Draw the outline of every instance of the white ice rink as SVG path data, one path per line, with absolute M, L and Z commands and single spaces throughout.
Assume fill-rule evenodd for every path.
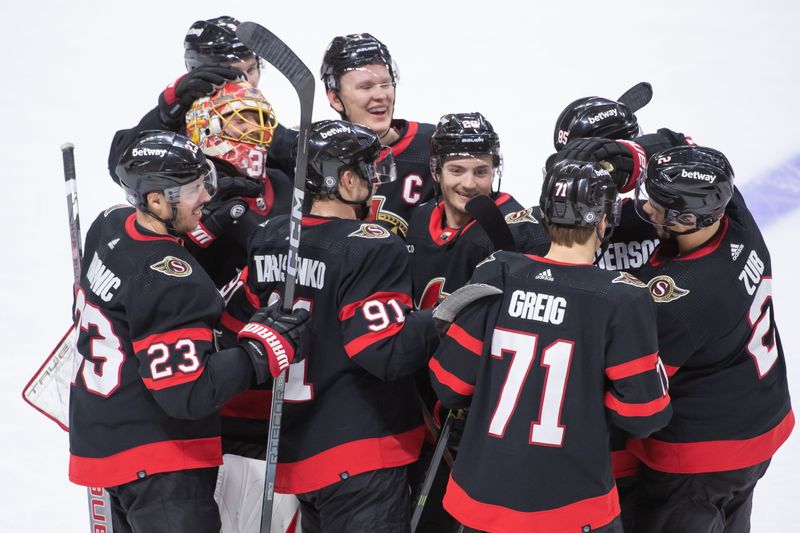
M 573 99 L 591 94 L 614 98 L 639 80 L 653 83 L 654 101 L 636 115 L 647 132 L 663 126 L 692 134 L 696 141 L 723 150 L 731 160 L 747 199 L 759 197 L 757 213 L 772 252 L 776 314 L 786 353 L 794 397 L 800 406 L 800 302 L 800 286 L 794 277 L 798 252 L 796 233 L 800 226 L 799 99 L 800 4 L 794 2 L 673 0 L 669 2 L 571 0 L 556 2 L 465 1 L 349 2 L 252 1 L 134 2 L 7 0 L 0 6 L 0 99 L 3 122 L 0 143 L 4 173 L 0 225 L 3 229 L 1 339 L 0 403 L 3 407 L 0 455 L 0 533 L 88 531 L 85 490 L 67 482 L 68 436 L 22 401 L 19 392 L 70 323 L 72 273 L 59 145 L 74 142 L 84 233 L 98 211 L 124 199 L 106 172 L 107 146 L 115 130 L 133 125 L 152 106 L 163 87 L 183 72 L 182 37 L 193 20 L 226 14 L 257 21 L 275 31 L 317 73 L 325 46 L 334 35 L 368 31 L 387 43 L 400 69 L 396 117 L 434 123 L 442 113 L 477 110 L 488 116 L 500 134 L 506 165 L 502 187 L 528 206 L 538 201 L 542 164 L 552 149 L 553 124 L 561 109 Z M 800 472 L 800 438 L 795 434 L 777 455 L 755 494 L 753 532 L 794 531 Z M 297 124 L 299 111 L 291 86 L 270 68 L 262 76 L 261 88 L 285 125 Z M 315 119 L 334 118 L 318 82 Z

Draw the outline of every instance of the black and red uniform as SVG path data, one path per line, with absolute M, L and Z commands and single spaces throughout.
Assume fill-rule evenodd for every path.
M 448 228 L 445 219 L 443 202 L 428 202 L 414 213 L 407 240 L 412 256 L 413 294 L 415 303 L 419 309 L 431 308 L 440 298 L 445 297 L 468 282 L 476 265 L 496 250 L 485 230 L 473 219 L 461 229 Z M 516 251 L 545 255 L 549 247 L 549 238 L 547 232 L 539 222 L 538 208 L 525 209 L 508 193 L 499 193 L 494 200 L 509 227 L 517 247 Z
M 402 240 L 379 224 L 308 215 L 303 218 L 295 306 L 307 306 L 311 312 L 311 341 L 306 359 L 291 365 L 288 373 L 275 490 L 298 495 L 305 509 L 313 503 L 327 506 L 325 495 L 331 487 L 362 474 L 400 467 L 416 461 L 423 438 L 423 428 L 415 396 L 412 374 L 426 363 L 437 342 L 430 311 L 411 313 L 409 258 Z M 252 237 L 246 287 L 234 294 L 222 321 L 229 330 L 236 330 L 253 307 L 283 288 L 289 230 L 288 217 L 277 217 L 258 229 Z M 322 513 L 323 528 L 331 528 L 335 521 Z M 407 522 L 408 505 L 399 505 L 406 516 L 396 517 Z M 408 491 L 405 484 L 399 494 L 407 500 Z
M 592 266 L 561 263 L 530 255 L 496 252 L 477 268 L 471 282 L 491 284 L 504 293 L 476 301 L 459 314 L 429 364 L 433 385 L 446 408 L 471 408 L 444 500 L 444 507 L 465 526 L 485 531 L 512 533 L 592 531 L 616 522 L 620 508 L 611 471 L 608 423 L 612 423 L 633 435 L 646 436 L 664 425 L 672 413 L 658 354 L 655 307 L 642 283 L 626 274 L 607 272 Z
M 216 353 L 213 330 L 223 310 L 223 301 L 209 277 L 175 237 L 153 233 L 138 225 L 134 208 L 119 206 L 101 213 L 88 231 L 80 286 L 76 292 L 75 315 L 80 327 L 76 346 L 82 358 L 70 395 L 70 481 L 81 485 L 111 488 L 112 499 L 124 487 L 145 481 L 155 475 L 186 470 L 216 468 L 222 461 L 218 408 L 227 400 L 248 387 L 254 376 L 251 361 L 243 349 L 235 348 Z M 199 509 L 197 513 L 209 512 L 219 520 L 215 505 L 213 510 Z M 216 475 L 208 475 L 211 497 Z
M 659 474 L 683 475 L 719 473 L 720 478 L 741 470 L 741 482 L 747 485 L 751 497 L 755 483 L 751 471 L 768 461 L 790 434 L 794 425 L 787 382 L 785 359 L 776 324 L 772 302 L 772 273 L 770 255 L 762 236 L 739 192 L 735 191 L 714 237 L 690 253 L 677 257 L 671 241 L 662 243 L 640 274 L 657 303 L 660 353 L 669 374 L 674 413 L 668 426 L 647 439 L 628 442 L 628 447 L 647 465 L 642 480 L 647 509 L 642 507 L 642 525 L 649 525 L 647 531 L 697 531 L 715 510 L 709 506 L 693 505 L 683 489 L 672 495 L 656 496 Z M 685 499 L 677 511 L 674 498 Z M 749 503 L 745 502 L 742 508 L 749 519 Z
M 409 224 L 415 208 L 434 197 L 434 181 L 431 175 L 430 164 L 430 140 L 435 128 L 430 124 L 394 119 L 390 126 L 399 132 L 400 137 L 390 145 L 395 161 L 397 176 L 396 181 L 380 185 L 377 191 L 372 198 L 370 219 L 378 222 L 405 239 L 408 233 Z

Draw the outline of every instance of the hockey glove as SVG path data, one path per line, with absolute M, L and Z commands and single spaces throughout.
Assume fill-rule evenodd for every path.
M 275 378 L 292 363 L 304 359 L 310 333 L 308 328 L 310 315 L 306 309 L 296 309 L 289 315 L 282 310 L 282 302 L 278 300 L 268 307 L 262 308 L 253 315 L 250 320 L 239 333 L 238 338 L 241 347 L 248 353 L 254 366 L 257 384 L 265 383 L 270 375 Z
M 264 192 L 264 184 L 258 180 L 237 175 L 238 176 L 219 176 L 218 181 L 217 192 L 215 197 L 224 200 L 236 197 L 246 197 L 255 198 Z
M 665 128 L 660 128 L 656 133 L 643 135 L 634 139 L 636 144 L 640 145 L 645 152 L 648 160 L 656 153 L 669 148 L 686 145 L 694 144 L 690 138 L 681 133 L 675 132 Z
M 203 208 L 203 212 L 201 220 L 197 227 L 186 236 L 196 245 L 201 248 L 207 248 L 213 244 L 226 230 L 247 212 L 248 208 L 247 203 L 238 197 L 224 202 L 212 204 Z
M 604 138 L 580 138 L 569 142 L 563 149 L 549 157 L 546 164 L 546 169 L 550 170 L 555 164 L 563 160 L 572 160 L 596 162 L 601 162 L 614 180 L 620 193 L 626 192 L 633 189 L 639 176 L 646 171 L 647 156 L 641 146 L 634 142 L 622 140 L 612 140 Z
M 163 124 L 171 128 L 176 128 L 183 124 L 186 114 L 193 102 L 199 98 L 212 95 L 216 90 L 230 80 L 235 80 L 243 75 L 241 71 L 229 67 L 217 66 L 200 66 L 190 71 L 168 86 L 159 96 L 159 113 Z

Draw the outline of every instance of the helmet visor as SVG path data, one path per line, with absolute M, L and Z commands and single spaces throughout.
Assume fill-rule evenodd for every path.
M 384 146 L 379 155 L 372 165 L 367 165 L 367 178 L 371 185 L 378 185 L 396 181 L 397 177 L 395 160 L 392 151 L 390 147 Z
M 634 207 L 637 214 L 642 220 L 656 227 L 660 227 L 668 230 L 677 223 L 686 226 L 693 227 L 697 227 L 697 217 L 691 213 L 682 213 L 676 210 L 665 207 L 655 199 L 651 197 L 647 190 L 646 183 L 646 174 L 642 174 L 637 180 L 636 187 L 634 191 Z M 645 212 L 644 206 L 649 204 L 652 216 Z
M 189 183 L 164 189 L 164 193 L 169 203 L 176 204 L 182 201 L 189 203 L 195 203 L 205 192 L 212 198 L 217 191 L 217 175 L 215 167 L 210 160 L 206 159 L 202 173 L 196 179 Z

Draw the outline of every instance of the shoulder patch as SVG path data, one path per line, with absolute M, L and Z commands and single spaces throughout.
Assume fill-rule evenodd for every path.
M 154 270 L 173 277 L 188 277 L 192 272 L 192 268 L 190 264 L 183 260 L 172 256 L 167 256 L 163 259 L 155 264 L 150 265 L 150 268 Z
M 132 207 L 128 204 L 116 204 L 110 207 L 109 207 L 104 211 L 103 216 L 106 217 L 112 212 L 118 209 Z
M 533 207 L 529 207 L 529 208 L 506 215 L 505 218 L 506 223 L 509 224 L 523 223 L 525 222 L 537 224 L 539 223 L 533 215 L 532 213 Z
M 476 270 L 483 265 L 490 262 L 495 260 L 495 253 L 497 252 L 494 252 L 491 254 L 486 258 L 482 261 L 476 265 L 475 270 Z
M 380 239 L 387 238 L 392 234 L 385 227 L 372 223 L 363 223 L 357 230 L 349 234 L 348 237 L 357 237 L 373 239 Z
M 612 280 L 612 283 L 622 283 L 630 285 L 641 288 L 649 286 L 634 276 L 626 272 L 620 272 L 618 277 Z
M 662 275 L 652 278 L 647 284 L 651 295 L 654 301 L 658 303 L 667 303 L 678 299 L 688 294 L 690 291 L 677 286 L 675 282 L 670 276 Z

